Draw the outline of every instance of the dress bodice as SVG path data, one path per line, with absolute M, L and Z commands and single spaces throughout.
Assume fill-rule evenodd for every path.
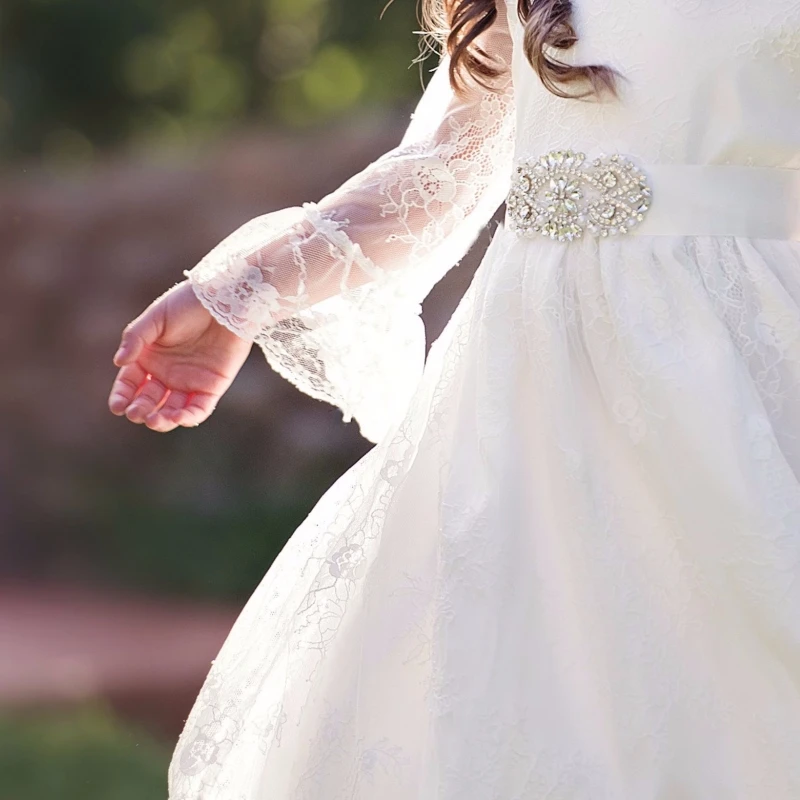
M 513 66 L 517 120 L 517 155 L 530 156 L 558 148 L 630 153 L 643 163 L 720 164 L 800 168 L 800 4 L 795 0 L 654 0 L 635 3 L 624 0 L 573 0 L 574 18 L 580 43 L 564 58 L 572 63 L 606 64 L 621 72 L 620 101 L 603 103 L 563 100 L 546 91 L 530 67 L 522 48 L 522 26 L 516 14 L 516 0 L 506 0 L 514 45 Z

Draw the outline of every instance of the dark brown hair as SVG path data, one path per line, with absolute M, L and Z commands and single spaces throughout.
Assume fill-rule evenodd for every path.
M 568 51 L 578 40 L 572 17 L 572 3 L 568 0 L 517 0 L 517 13 L 524 26 L 524 52 L 546 88 L 555 95 L 566 98 L 584 98 L 616 95 L 618 72 L 606 66 L 573 66 L 558 59 L 552 51 Z M 450 56 L 450 79 L 457 92 L 464 90 L 466 77 L 472 77 L 484 86 L 489 86 L 503 71 L 491 53 L 486 53 L 480 46 L 479 39 L 496 21 L 498 14 L 496 3 L 506 0 L 422 0 L 422 16 L 427 28 L 443 45 Z

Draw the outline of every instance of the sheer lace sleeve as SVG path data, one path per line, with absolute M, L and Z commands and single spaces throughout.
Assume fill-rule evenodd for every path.
M 491 91 L 472 83 L 465 97 L 456 97 L 449 85 L 447 57 L 442 60 L 423 96 L 401 143 L 319 202 L 275 212 L 251 220 L 220 243 L 197 266 L 185 272 L 203 305 L 238 336 L 258 342 L 271 366 L 306 393 L 340 407 L 346 420 L 357 419 L 363 436 L 376 442 L 401 418 L 422 371 L 425 345 L 419 305 L 437 281 L 463 256 L 506 195 L 511 172 L 514 131 L 513 94 L 510 73 L 511 40 L 504 16 L 485 34 L 484 49 L 509 67 Z

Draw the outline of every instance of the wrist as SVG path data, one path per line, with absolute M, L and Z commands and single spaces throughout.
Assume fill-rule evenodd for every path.
M 179 284 L 181 292 L 186 292 L 187 302 L 203 310 L 203 314 L 208 316 L 214 324 L 234 334 L 240 339 L 251 344 L 258 332 L 257 328 L 248 320 L 246 315 L 240 313 L 234 301 L 235 296 L 225 284 L 217 285 L 214 280 L 203 281 L 196 268 L 192 270 L 185 270 L 186 279 Z

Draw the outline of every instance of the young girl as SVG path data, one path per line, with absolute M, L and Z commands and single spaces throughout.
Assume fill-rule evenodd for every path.
M 256 341 L 273 367 L 304 391 L 338 406 L 377 445 L 329 490 L 286 545 L 247 605 L 215 662 L 178 745 L 169 775 L 172 800 L 795 800 L 800 789 L 800 9 L 798 0 L 457 0 L 428 7 L 428 17 L 445 25 L 445 55 L 401 144 L 322 201 L 260 217 L 234 233 L 127 327 L 114 363 L 121 368 L 109 400 L 112 411 L 161 432 L 207 419 Z M 505 198 L 507 213 L 468 291 L 425 363 L 419 302 L 466 250 Z

